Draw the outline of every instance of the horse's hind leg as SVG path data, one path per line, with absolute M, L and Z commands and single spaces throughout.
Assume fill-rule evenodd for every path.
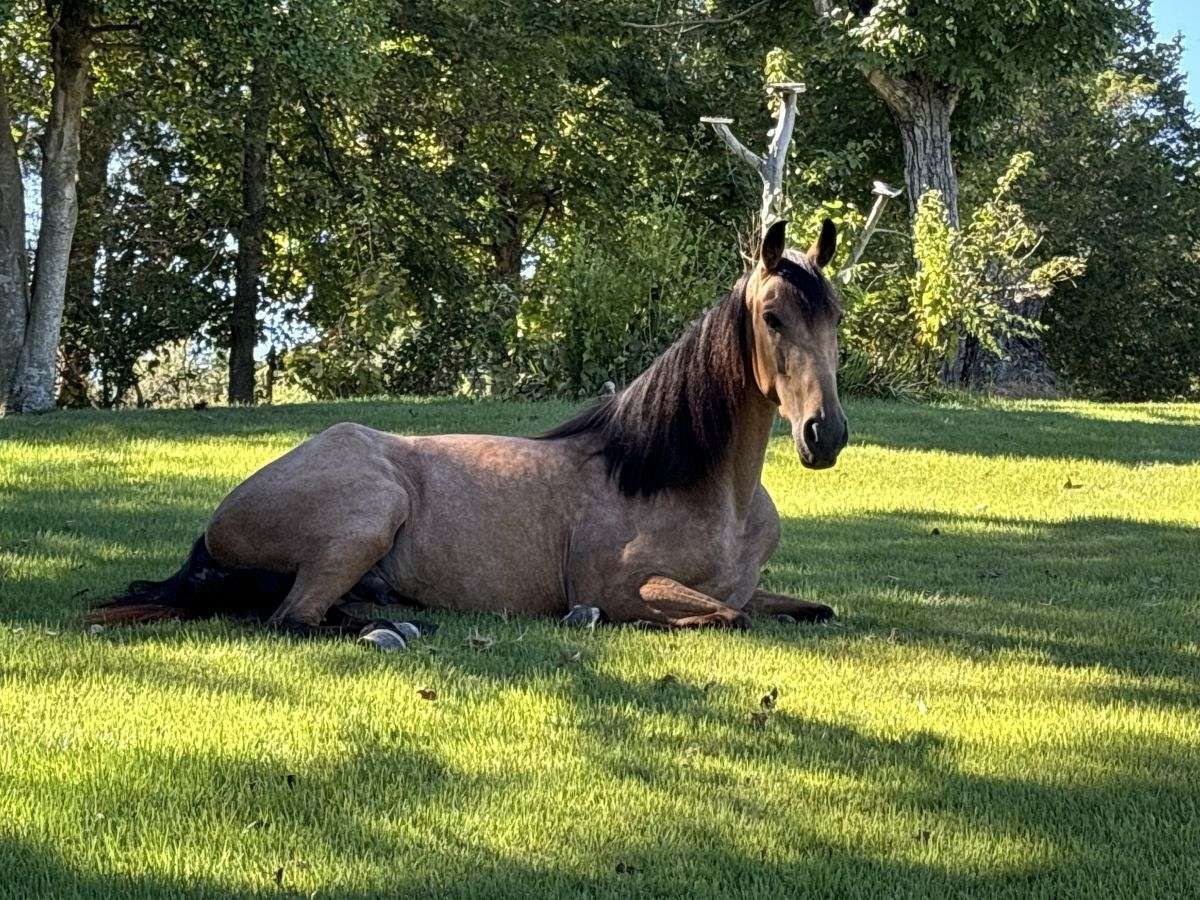
M 834 617 L 834 610 L 826 605 L 756 589 L 749 602 L 747 608 L 752 615 L 768 615 L 778 617 L 785 621 L 789 618 L 794 621 L 813 622 L 825 621 Z
M 696 590 L 689 588 L 670 578 L 655 576 L 647 580 L 638 591 L 645 605 L 639 619 L 653 625 L 662 625 L 670 627 L 702 627 L 707 626 L 741 628 L 748 628 L 750 624 L 749 618 L 741 611 Z
M 357 585 L 360 580 L 390 549 L 400 524 L 399 515 L 391 515 L 373 523 L 357 522 L 353 535 L 328 539 L 323 547 L 315 548 L 312 557 L 300 565 L 292 588 L 280 606 L 270 618 L 268 624 L 286 629 L 309 630 L 320 626 L 330 609 Z

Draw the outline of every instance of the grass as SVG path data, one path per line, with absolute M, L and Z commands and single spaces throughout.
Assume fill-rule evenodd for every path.
M 12 896 L 358 896 L 419 894 L 509 896 L 1196 896 L 1200 879 L 1200 406 L 984 403 L 934 406 L 858 403 L 849 407 L 854 439 L 834 471 L 804 472 L 782 436 L 772 447 L 765 479 L 786 521 L 766 584 L 834 604 L 841 617 L 829 627 L 762 626 L 749 633 L 565 632 L 548 623 L 440 614 L 441 631 L 406 655 L 376 656 L 350 643 L 298 642 L 219 622 L 83 633 L 77 618 L 86 603 L 131 579 L 171 571 L 221 495 L 253 469 L 325 425 L 348 418 L 396 431 L 535 431 L 563 414 L 564 406 L 433 402 L 318 405 L 269 409 L 54 415 L 0 423 L 0 894 Z M 473 631 L 496 639 L 489 650 L 471 648 Z M 755 719 L 772 687 L 778 704 Z

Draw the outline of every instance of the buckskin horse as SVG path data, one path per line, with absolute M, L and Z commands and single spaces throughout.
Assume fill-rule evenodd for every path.
M 330 427 L 254 473 L 222 501 L 182 569 L 164 582 L 139 582 L 90 613 L 92 622 L 119 623 L 224 615 L 260 618 L 281 629 L 303 633 L 341 632 L 354 623 L 338 612 L 358 601 L 396 601 L 424 608 L 550 616 L 596 607 L 607 620 L 663 627 L 747 626 L 756 614 L 814 622 L 833 616 L 831 607 L 760 590 L 758 577 L 780 538 L 779 514 L 759 479 L 777 410 L 788 419 L 801 463 L 812 470 L 832 466 L 847 441 L 847 424 L 837 394 L 839 304 L 824 270 L 836 250 L 836 229 L 827 219 L 808 253 L 785 250 L 785 222 L 770 226 L 754 263 L 731 290 L 633 382 L 538 438 L 467 435 L 400 437 L 348 422 Z

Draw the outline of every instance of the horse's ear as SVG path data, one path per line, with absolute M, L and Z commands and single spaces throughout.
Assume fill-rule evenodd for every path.
M 837 233 L 835 225 L 830 219 L 826 218 L 822 223 L 821 231 L 817 239 L 808 251 L 809 258 L 819 269 L 823 269 L 832 259 L 835 254 L 837 246 Z
M 767 231 L 763 239 L 760 254 L 760 260 L 764 268 L 769 272 L 774 272 L 783 258 L 785 249 L 787 220 L 780 220 L 773 223 Z

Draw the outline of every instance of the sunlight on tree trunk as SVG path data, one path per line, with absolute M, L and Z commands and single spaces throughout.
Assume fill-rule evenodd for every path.
M 0 412 L 4 408 L 23 344 L 28 312 L 28 278 L 24 236 L 25 218 L 23 184 L 17 150 L 11 131 L 11 115 L 4 73 L 0 68 Z
M 951 149 L 951 119 L 959 93 L 954 89 L 909 79 L 896 78 L 879 71 L 872 71 L 867 74 L 867 80 L 887 105 L 900 132 L 904 156 L 904 171 L 910 214 L 915 214 L 919 198 L 930 189 L 940 191 L 949 222 L 954 227 L 959 227 L 958 187 Z
M 49 121 L 42 145 L 41 221 L 35 263 L 30 314 L 8 409 L 19 412 L 39 412 L 54 409 L 58 350 L 69 258 L 77 216 L 76 180 L 79 160 L 81 116 L 91 49 L 91 40 L 86 3 L 64 3 L 51 29 L 51 47 L 53 83 Z
M 93 360 L 89 347 L 79 332 L 94 313 L 95 281 L 105 219 L 109 216 L 107 189 L 108 167 L 121 126 L 110 102 L 95 100 L 95 77 L 90 77 L 84 102 L 88 112 L 81 127 L 81 147 L 77 187 L 78 217 L 68 265 L 62 337 L 60 382 L 58 404 L 64 407 L 77 408 L 91 406 L 90 382 Z
M 263 259 L 263 236 L 266 214 L 266 188 L 270 115 L 274 99 L 273 59 L 266 55 L 255 57 L 250 83 L 250 96 L 244 122 L 244 152 L 242 174 L 242 190 L 243 214 L 239 230 L 236 287 L 231 324 L 229 371 L 230 378 L 228 398 L 231 403 L 253 404 L 254 400 L 255 376 L 253 353 L 257 338 L 257 315 Z

